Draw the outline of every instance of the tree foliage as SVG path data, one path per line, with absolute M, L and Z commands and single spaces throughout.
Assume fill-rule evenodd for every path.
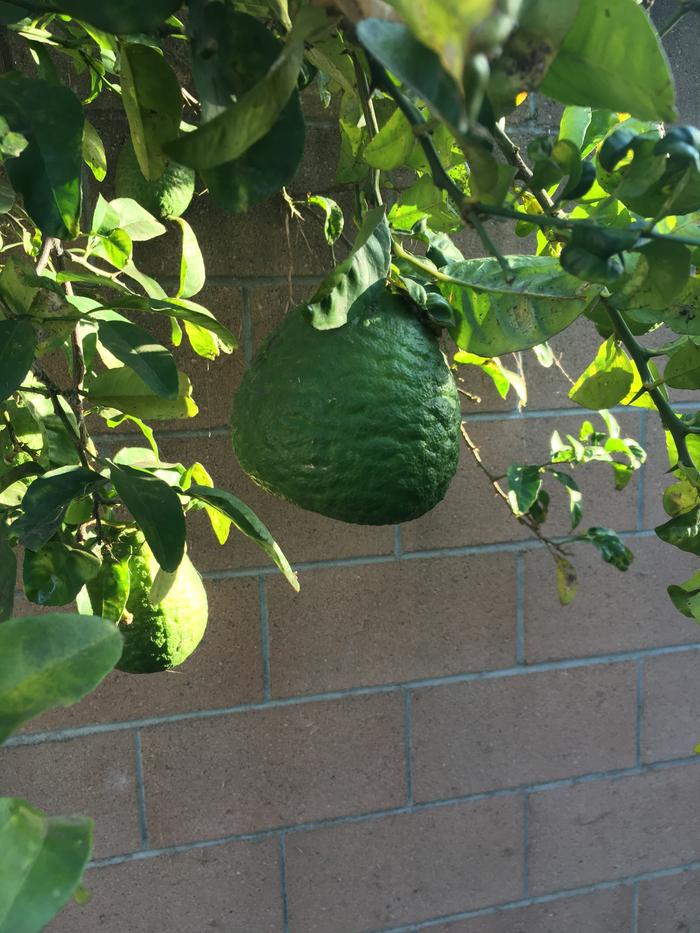
M 677 123 L 674 80 L 658 33 L 638 0 L 403 0 L 320 3 L 290 0 L 169 0 L 13 0 L 0 5 L 0 331 L 0 620 L 12 616 L 19 553 L 24 594 L 43 607 L 69 604 L 107 566 L 119 566 L 119 593 L 128 592 L 123 546 L 139 528 L 165 575 L 175 572 L 186 549 L 186 513 L 203 508 L 221 545 L 233 530 L 253 540 L 297 589 L 297 577 L 264 523 L 232 492 L 218 488 L 202 465 L 164 462 L 155 435 L 159 422 L 197 417 L 196 388 L 177 366 L 173 350 L 186 338 L 195 354 L 210 360 L 236 351 L 236 338 L 198 299 L 207 276 L 194 229 L 181 215 L 195 188 L 219 210 L 243 214 L 270 197 L 283 198 L 292 224 L 305 214 L 321 223 L 328 246 L 345 254 L 308 300 L 308 319 L 319 330 L 343 327 L 353 302 L 379 281 L 406 298 L 452 349 L 454 368 L 479 369 L 504 397 L 512 391 L 527 404 L 521 354 L 530 352 L 543 367 L 557 362 L 548 339 L 583 320 L 600 335 L 600 349 L 571 387 L 570 399 L 602 420 L 584 420 L 577 435 L 553 433 L 546 463 L 511 463 L 499 477 L 487 468 L 464 426 L 465 442 L 516 519 L 552 553 L 562 605 L 574 598 L 577 577 L 567 544 L 587 541 L 611 564 L 625 571 L 633 555 L 615 530 L 582 524 L 586 509 L 574 472 L 594 463 L 609 464 L 615 489 L 622 491 L 647 455 L 636 440 L 623 437 L 611 409 L 642 405 L 657 411 L 665 431 L 670 472 L 660 541 L 700 556 L 700 416 L 676 392 L 700 388 L 700 130 Z M 113 666 L 119 651 L 112 623 L 49 616 L 3 622 L 0 633 L 0 734 L 56 702 L 74 702 Z M 27 868 L 22 878 L 0 869 L 0 931 L 38 930 L 74 891 L 87 857 L 89 826 L 44 817 L 21 800 L 3 800 L 0 807 L 3 858 L 21 852 Z M 286 192 L 304 155 L 305 121 L 302 98 L 315 95 L 337 121 L 341 144 L 336 183 L 354 189 L 357 208 L 351 218 L 326 191 L 296 201 Z M 98 100 L 108 96 L 121 108 L 131 147 L 118 174 L 118 197 L 104 196 L 114 156 L 101 139 Z M 561 118 L 520 151 L 506 128 L 533 92 L 561 105 Z M 139 267 L 141 242 L 167 236 L 181 257 L 178 284 L 162 285 Z M 95 427 L 143 432 L 143 446 L 123 446 L 108 458 L 91 437 Z M 569 505 L 570 535 L 546 536 L 552 488 L 564 488 Z M 677 610 L 700 621 L 698 574 L 668 590 Z M 74 853 L 54 891 L 46 891 L 46 873 L 61 845 Z M 497 224 L 523 237 L 522 255 L 504 255 L 495 244 Z M 464 258 L 454 238 L 468 228 L 482 243 L 482 258 Z M 699 6 L 683 0 L 662 34 Z M 148 329 L 159 318 L 170 325 L 170 345 Z M 104 600 L 105 615 L 115 621 L 125 602 Z M 3 669 L 8 657 L 21 659 L 13 674 Z

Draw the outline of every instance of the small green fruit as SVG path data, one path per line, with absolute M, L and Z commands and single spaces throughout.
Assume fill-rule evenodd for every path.
M 169 162 L 163 174 L 158 179 L 151 181 L 145 178 L 141 171 L 131 141 L 127 140 L 120 152 L 117 160 L 116 177 L 116 193 L 118 197 L 132 198 L 154 216 L 161 219 L 176 218 L 183 214 L 192 200 L 195 186 L 195 174 L 193 170 L 174 162 Z

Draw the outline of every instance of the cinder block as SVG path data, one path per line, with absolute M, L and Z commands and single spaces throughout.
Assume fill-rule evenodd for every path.
M 152 843 L 159 846 L 248 832 L 401 805 L 404 799 L 403 712 L 400 696 L 346 698 L 341 701 L 311 703 L 178 723 L 142 730 L 147 806 Z
M 598 780 L 531 794 L 529 798 L 530 890 L 534 895 L 648 872 L 690 862 L 700 857 L 700 815 L 696 804 L 700 787 L 700 769 L 693 764 L 616 779 Z
M 21 797 L 40 810 L 54 815 L 84 813 L 95 820 L 93 855 L 99 857 L 132 852 L 140 847 L 134 764 L 135 759 L 133 737 L 127 730 L 111 734 L 97 734 L 67 741 L 4 748 L 0 757 L 0 785 L 3 795 Z
M 436 676 L 511 665 L 514 661 L 515 613 L 514 560 L 509 554 L 437 559 L 319 570 L 302 574 L 302 592 L 296 597 L 280 579 L 269 580 L 268 599 L 270 621 L 272 690 L 276 697 Z
M 494 914 L 435 927 L 433 933 L 570 933 L 628 933 L 630 927 L 632 893 L 630 888 L 622 887 L 613 890 L 601 891 L 583 896 L 565 898 L 524 908 L 502 911 Z
M 269 840 L 240 842 L 129 862 L 89 871 L 84 882 L 92 896 L 87 905 L 70 904 L 47 928 L 51 933 L 122 933 L 189 933 L 213 930 L 242 930 L 258 933 L 279 933 L 282 927 L 282 905 L 280 901 L 277 841 Z
M 639 933 L 692 933 L 696 927 L 700 916 L 700 871 L 695 870 L 674 875 L 641 882 L 639 886 Z
M 642 756 L 645 761 L 663 760 L 692 756 L 693 750 L 700 742 L 700 650 L 685 653 L 649 658 L 644 663 L 644 681 L 642 735 Z
M 522 889 L 521 845 L 522 801 L 516 797 L 477 802 L 326 828 L 287 837 L 287 874 L 291 933 L 348 933 L 396 926 L 520 897 Z
M 666 588 L 670 583 L 683 581 L 698 567 L 696 558 L 668 546 L 654 538 L 631 538 L 626 541 L 635 555 L 631 568 L 623 573 L 605 563 L 592 546 L 583 544 L 570 548 L 570 558 L 578 572 L 578 591 L 573 603 L 561 608 L 556 589 L 556 570 L 552 558 L 543 550 L 527 554 L 525 558 L 525 655 L 529 663 L 562 658 L 595 655 L 700 641 L 698 625 L 677 612 L 668 598 Z
M 633 664 L 618 664 L 532 674 L 417 690 L 413 694 L 414 793 L 417 800 L 432 800 L 557 779 L 585 773 L 633 766 L 635 761 L 635 670 Z

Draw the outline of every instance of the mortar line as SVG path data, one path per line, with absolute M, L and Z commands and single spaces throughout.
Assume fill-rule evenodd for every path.
M 94 860 L 89 867 L 101 867 L 163 855 L 176 854 L 196 849 L 209 848 L 236 842 L 270 839 L 282 833 L 287 835 L 337 827 L 357 823 L 374 822 L 393 816 L 408 815 L 462 805 L 539 793 L 593 783 L 603 780 L 617 780 L 680 767 L 700 766 L 700 756 L 694 755 L 686 758 L 668 760 L 638 767 L 593 773 L 536 784 L 514 786 L 460 796 L 429 801 L 378 810 L 308 821 L 303 823 L 281 825 L 245 833 L 235 833 L 212 839 L 198 840 L 147 850 L 142 850 Z
M 406 804 L 413 807 L 414 801 L 413 776 L 413 722 L 412 695 L 410 690 L 403 690 L 404 716 L 404 759 L 406 794 Z
M 515 633 L 516 643 L 516 663 L 522 666 L 525 662 L 525 609 L 524 605 L 525 589 L 525 558 L 523 553 L 518 553 L 516 557 L 515 573 L 516 619 L 516 629 Z
M 137 799 L 137 806 L 141 849 L 148 849 L 150 844 L 145 795 L 145 789 L 141 735 L 139 729 L 134 729 L 133 734 L 135 775 Z
M 631 933 L 638 933 L 639 921 L 639 882 L 635 881 L 632 886 L 631 922 Z
M 485 671 L 477 671 L 368 686 L 362 686 L 318 693 L 277 698 L 268 701 L 240 704 L 234 706 L 167 714 L 160 716 L 80 726 L 44 732 L 26 733 L 9 737 L 4 747 L 40 744 L 44 742 L 65 741 L 91 735 L 140 728 L 155 727 L 183 721 L 218 717 L 318 702 L 324 702 L 362 696 L 389 694 L 407 689 L 414 690 L 430 687 L 439 687 L 512 677 L 525 677 L 552 671 L 559 671 L 634 661 L 643 658 L 657 657 L 680 653 L 700 651 L 700 641 L 669 646 L 555 661 L 542 662 Z
M 258 576 L 259 611 L 259 625 L 263 691 L 263 697 L 266 702 L 271 701 L 271 676 L 270 653 L 269 620 L 265 576 Z
M 384 927 L 370 931 L 368 933 L 415 933 L 451 922 L 491 916 L 532 906 L 547 904 L 561 900 L 630 886 L 634 887 L 641 882 L 675 876 L 700 869 L 700 860 L 667 869 L 661 869 L 634 876 L 623 876 L 622 878 L 599 882 L 575 888 L 566 889 L 515 901 L 505 902 L 490 906 L 440 916 L 399 926 Z
M 288 897 L 287 884 L 286 861 L 286 837 L 283 831 L 278 838 L 278 857 L 279 873 L 280 893 L 282 909 L 282 919 L 283 933 L 289 933 L 289 920 Z
M 394 549 L 393 551 L 394 557 L 399 558 L 402 556 L 402 543 L 401 526 L 397 523 L 394 527 L 394 534 L 393 538 L 394 542 Z
M 641 530 L 644 528 L 645 506 L 646 469 L 646 463 L 645 461 L 637 471 L 637 530 Z M 640 446 L 646 451 L 647 428 L 648 422 L 648 409 L 642 409 L 640 413 L 639 438 Z
M 526 790 L 522 795 L 523 807 L 522 827 L 523 841 L 523 898 L 529 897 L 529 889 L 530 885 L 529 878 L 529 795 Z
M 643 657 L 636 660 L 636 686 L 635 709 L 635 759 L 638 766 L 642 764 L 642 722 L 643 712 L 645 663 Z
M 253 356 L 253 341 L 252 320 L 251 303 L 249 291 L 247 287 L 241 288 L 242 302 L 242 321 L 243 325 L 242 336 L 242 345 L 243 355 L 246 362 L 250 363 Z

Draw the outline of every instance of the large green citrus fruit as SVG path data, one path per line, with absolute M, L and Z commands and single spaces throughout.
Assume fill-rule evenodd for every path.
M 118 624 L 124 640 L 123 654 L 115 667 L 129 673 L 152 673 L 166 670 L 182 663 L 193 653 L 204 635 L 208 616 L 207 596 L 200 576 L 186 554 L 179 566 L 163 599 L 158 605 L 153 605 L 149 598 L 153 582 L 159 567 L 148 545 L 141 541 L 136 544 L 129 559 L 130 587 L 125 611 Z M 90 596 L 90 582 L 86 588 Z
M 127 140 L 119 153 L 116 170 L 116 193 L 118 197 L 127 197 L 135 200 L 152 215 L 162 219 L 180 217 L 188 207 L 193 197 L 195 184 L 195 172 L 191 169 L 171 161 L 159 179 L 150 181 L 141 172 L 131 141 Z
M 352 523 L 385 524 L 414 519 L 434 507 L 444 496 L 457 468 L 459 446 L 460 406 L 455 384 L 436 337 L 420 317 L 419 309 L 385 289 L 372 289 L 365 304 L 356 301 L 345 326 L 324 332 L 313 327 L 303 306 L 291 311 L 261 347 L 247 371 L 234 402 L 231 424 L 234 450 L 244 470 L 264 489 L 309 510 Z

